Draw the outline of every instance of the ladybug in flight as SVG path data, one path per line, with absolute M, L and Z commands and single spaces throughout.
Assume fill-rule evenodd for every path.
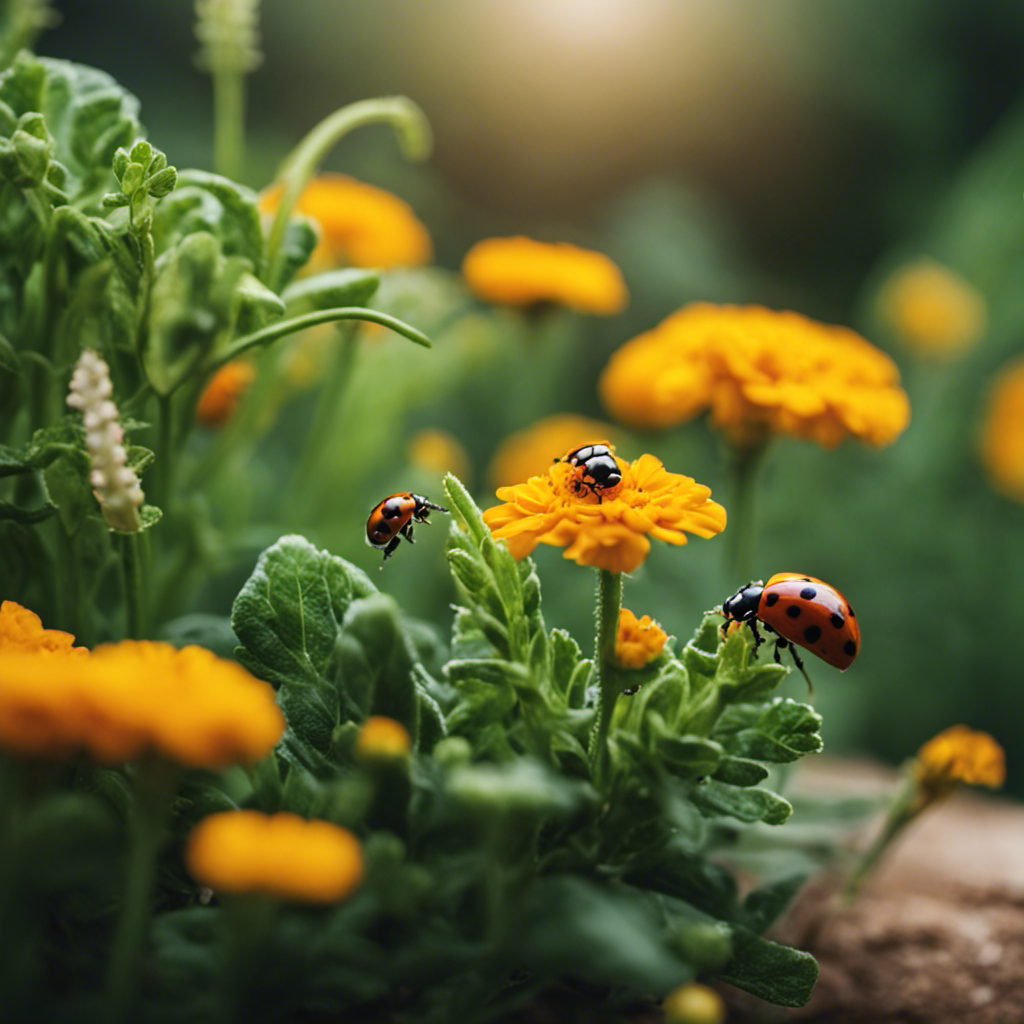
M 794 645 L 807 649 L 832 666 L 844 671 L 852 664 L 860 649 L 860 630 L 853 610 L 846 598 L 836 589 L 819 579 L 794 573 L 778 573 L 764 583 L 758 581 L 747 584 L 722 604 L 721 613 L 727 620 L 748 623 L 754 636 L 754 654 L 764 639 L 757 630 L 757 621 L 770 633 L 776 634 L 774 658 L 779 663 L 781 649 L 790 648 L 796 664 L 807 679 L 806 671 Z
M 565 462 L 575 467 L 577 471 L 572 486 L 576 494 L 586 493 L 587 489 L 601 500 L 601 492 L 610 490 L 621 484 L 622 474 L 617 462 L 612 453 L 614 448 L 607 442 L 602 441 L 578 445 L 557 461 Z
M 445 508 L 432 502 L 422 495 L 406 492 L 391 495 L 382 500 L 371 512 L 367 521 L 366 532 L 367 543 L 374 548 L 383 549 L 385 562 L 397 548 L 402 537 L 413 544 L 413 523 L 429 524 L 429 511 L 450 512 Z

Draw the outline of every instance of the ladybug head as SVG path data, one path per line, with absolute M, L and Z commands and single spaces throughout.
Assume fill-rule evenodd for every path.
M 743 587 L 725 601 L 722 606 L 722 613 L 724 617 L 738 621 L 747 621 L 756 617 L 764 586 L 760 581 L 754 581 Z

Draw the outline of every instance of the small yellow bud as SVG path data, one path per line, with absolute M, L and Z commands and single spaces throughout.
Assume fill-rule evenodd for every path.
M 405 758 L 409 755 L 411 748 L 411 738 L 408 731 L 401 723 L 383 716 L 372 716 L 366 720 L 361 729 L 356 742 L 355 749 L 358 756 L 366 760 L 389 760 Z
M 698 983 L 688 983 L 676 989 L 665 998 L 662 1006 L 666 1024 L 722 1024 L 726 1019 L 726 1007 L 720 995 L 712 989 Z

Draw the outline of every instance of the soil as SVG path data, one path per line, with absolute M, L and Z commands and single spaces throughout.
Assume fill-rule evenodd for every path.
M 964 791 L 930 811 L 911 826 L 849 907 L 836 896 L 836 879 L 821 878 L 807 888 L 772 937 L 812 952 L 820 963 L 820 977 L 810 1004 L 801 1010 L 779 1011 L 754 1006 L 732 991 L 726 994 L 733 1006 L 729 1024 L 759 1021 L 798 1022 L 802 1024 L 1024 1024 L 1024 808 Z M 834 793 L 866 793 L 890 790 L 894 776 L 871 766 L 823 760 L 795 780 L 794 788 Z M 864 845 L 871 839 L 870 830 L 860 841 Z

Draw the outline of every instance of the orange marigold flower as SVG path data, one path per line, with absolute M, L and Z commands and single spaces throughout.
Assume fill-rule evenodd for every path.
M 726 1017 L 726 1007 L 723 999 L 716 991 L 699 983 L 693 982 L 681 986 L 670 993 L 665 999 L 662 1007 L 666 1024 L 724 1024 Z
M 879 296 L 880 313 L 907 347 L 924 356 L 945 357 L 955 356 L 971 346 L 981 337 L 987 327 L 987 313 L 985 300 L 981 293 L 953 271 L 931 260 L 922 260 L 901 268 L 884 284 Z
M 914 772 L 922 802 L 928 803 L 947 795 L 954 790 L 958 782 L 997 788 L 1001 787 L 1005 780 L 1005 755 L 1001 746 L 987 733 L 972 730 L 961 724 L 943 731 L 924 744 L 918 752 L 914 766 Z
M 468 480 L 470 469 L 470 461 L 466 450 L 454 435 L 438 429 L 423 429 L 413 436 L 409 444 L 409 457 L 413 464 L 441 475 L 450 473 L 464 482 Z
M 578 444 L 580 438 L 615 438 L 618 431 L 602 422 L 571 414 L 556 414 L 540 420 L 525 429 L 509 435 L 498 447 L 491 461 L 489 473 L 495 487 L 507 486 L 534 476 L 546 473 L 554 461 Z
M 83 751 L 101 763 L 115 764 L 152 751 L 186 766 L 220 769 L 236 763 L 253 763 L 269 752 L 283 733 L 284 721 L 270 686 L 250 675 L 244 668 L 195 646 L 179 650 L 165 643 L 127 641 L 99 647 L 86 658 L 43 658 L 38 654 L 16 654 L 0 659 L 0 748 L 20 754 L 62 758 Z
M 726 509 L 710 499 L 710 489 L 695 482 L 692 478 L 668 472 L 657 458 L 647 453 L 631 463 L 615 458 L 623 475 L 621 483 L 597 496 L 585 490 L 580 494 L 573 485 L 577 470 L 562 460 L 551 465 L 545 475 L 532 476 L 527 482 L 497 489 L 497 497 L 506 503 L 484 511 L 484 519 L 496 539 L 504 539 L 514 559 L 528 557 L 539 542 L 565 548 L 564 556 L 580 564 L 615 572 L 632 572 L 642 564 L 650 549 L 650 537 L 675 545 L 686 544 L 688 532 L 707 539 L 725 529 Z
M 554 303 L 581 312 L 607 316 L 621 312 L 628 303 L 628 292 L 618 268 L 607 256 L 566 243 L 546 243 L 519 236 L 483 240 L 472 247 L 464 259 L 462 270 L 470 289 L 484 301 L 515 306 L 532 306 L 543 303 Z
M 1001 370 L 990 391 L 982 430 L 980 452 L 983 464 L 993 487 L 1006 496 L 1024 504 L 1024 359 L 1017 359 Z
M 790 434 L 831 448 L 849 436 L 879 447 L 892 442 L 909 423 L 909 403 L 893 360 L 849 329 L 819 324 L 797 313 L 772 311 L 761 307 L 716 306 L 700 303 L 682 308 L 651 331 L 636 337 L 614 353 L 599 382 L 605 406 L 621 421 L 637 428 L 662 428 L 681 423 L 709 408 L 713 423 L 741 443 L 772 433 Z
M 621 669 L 641 669 L 661 654 L 667 639 L 667 633 L 647 614 L 638 620 L 632 611 L 622 607 L 620 611 L 615 648 L 615 661 Z
M 240 401 L 255 379 L 255 367 L 246 360 L 235 360 L 226 364 L 216 371 L 208 382 L 197 403 L 195 417 L 200 424 L 209 428 L 218 428 L 227 423 L 236 414 Z
M 74 636 L 67 632 L 44 628 L 38 615 L 13 601 L 3 601 L 0 605 L 0 655 L 5 656 L 16 653 L 39 653 L 63 656 L 88 656 L 88 648 L 74 646 Z
M 342 264 L 358 267 L 384 269 L 399 266 L 416 266 L 428 262 L 432 256 L 432 244 L 428 232 L 407 203 L 387 191 L 340 174 L 323 174 L 311 179 L 299 197 L 295 210 L 314 219 L 322 229 L 320 242 L 311 259 L 312 265 L 321 267 Z M 283 186 L 275 185 L 260 196 L 260 208 L 265 213 L 276 212 Z
M 384 759 L 389 760 L 407 757 L 411 749 L 411 738 L 407 729 L 400 722 L 384 716 L 371 716 L 363 723 L 357 738 L 355 748 L 357 755 L 368 760 Z
M 325 821 L 303 819 L 289 812 L 267 815 L 254 811 L 230 811 L 207 816 L 191 833 L 186 844 L 185 857 L 188 868 L 197 881 L 221 893 L 258 893 L 288 900 L 316 903 L 333 903 L 345 898 L 361 883 L 364 873 L 362 850 L 358 841 L 349 831 Z

